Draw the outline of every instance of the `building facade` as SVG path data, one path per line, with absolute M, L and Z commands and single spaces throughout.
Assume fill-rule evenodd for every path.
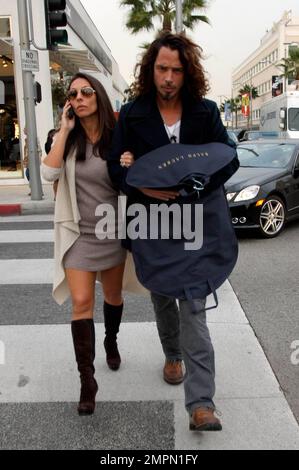
M 285 92 L 287 85 L 286 80 L 280 77 L 284 70 L 277 65 L 283 63 L 283 59 L 288 57 L 289 46 L 299 46 L 299 17 L 294 17 L 291 11 L 286 11 L 278 22 L 274 23 L 272 27 L 264 36 L 261 40 L 259 47 L 234 70 L 232 76 L 232 89 L 231 94 L 232 98 L 237 97 L 241 88 L 245 85 L 254 86 L 257 90 L 259 95 L 256 99 L 252 99 L 252 114 L 248 124 L 248 118 L 242 115 L 241 111 L 238 112 L 237 127 L 247 128 L 249 123 L 249 128 L 258 128 L 260 120 L 260 109 L 262 104 L 272 98 L 272 89 L 277 89 L 277 92 Z M 236 127 L 235 117 L 232 126 Z
M 118 112 L 124 98 L 124 91 L 128 86 L 121 74 L 109 48 L 79 0 L 67 0 L 67 17 L 68 45 L 60 45 L 57 51 L 38 51 L 39 70 L 33 73 L 35 80 L 41 85 L 42 101 L 35 106 L 38 138 L 43 149 L 48 131 L 58 125 L 62 107 L 65 101 L 65 91 L 68 80 L 73 74 L 80 71 L 88 73 L 96 77 L 104 86 L 110 98 L 114 110 Z M 18 0 L 0 0 L 0 184 L 24 184 L 24 175 L 23 160 L 25 117 L 23 93 L 22 63 L 20 45 L 18 7 Z M 44 16 L 44 2 L 40 0 L 31 0 L 34 42 L 40 47 L 46 47 L 46 34 Z M 32 50 L 36 49 L 31 45 Z

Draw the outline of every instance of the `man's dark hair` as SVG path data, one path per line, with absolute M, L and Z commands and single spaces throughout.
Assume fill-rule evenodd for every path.
M 202 54 L 202 49 L 183 34 L 173 34 L 169 32 L 164 32 L 159 34 L 157 38 L 153 41 L 142 57 L 141 62 L 136 65 L 135 70 L 135 92 L 136 96 L 147 94 L 155 89 L 154 80 L 154 65 L 159 52 L 162 46 L 174 50 L 178 50 L 179 57 L 184 69 L 184 83 L 183 88 L 195 98 L 201 98 L 207 94 L 209 86 L 205 76 L 203 68 L 201 64 Z
M 81 78 L 87 80 L 92 88 L 96 91 L 97 107 L 97 111 L 100 128 L 100 137 L 93 147 L 93 152 L 95 156 L 99 156 L 104 159 L 106 159 L 108 150 L 112 139 L 112 134 L 116 121 L 112 106 L 108 96 L 103 86 L 96 78 L 84 73 L 78 73 L 72 77 L 68 89 L 69 90 L 72 84 L 76 79 Z M 86 135 L 84 130 L 80 123 L 80 119 L 75 115 L 75 124 L 74 128 L 70 133 L 67 139 L 65 148 L 64 159 L 65 159 L 73 147 L 77 150 L 76 155 L 76 160 L 85 160 L 86 156 Z

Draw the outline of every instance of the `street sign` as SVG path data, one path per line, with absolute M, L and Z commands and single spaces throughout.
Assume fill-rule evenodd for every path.
M 32 50 L 21 50 L 21 57 L 22 69 L 23 71 L 27 71 L 38 72 L 39 68 L 38 51 Z

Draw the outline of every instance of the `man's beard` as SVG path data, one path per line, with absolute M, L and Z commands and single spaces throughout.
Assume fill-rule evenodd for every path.
M 165 93 L 161 94 L 161 98 L 165 101 L 169 101 L 173 98 L 173 94 L 170 92 Z

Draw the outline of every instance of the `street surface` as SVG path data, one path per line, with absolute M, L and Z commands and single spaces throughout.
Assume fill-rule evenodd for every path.
M 69 322 L 71 307 L 69 300 L 61 307 L 57 306 L 51 296 L 53 260 L 53 214 L 0 218 L 0 227 L 0 445 L 0 449 L 65 449 L 128 450 L 133 449 L 152 450 L 253 449 L 299 449 L 299 428 L 267 360 L 229 283 L 225 283 L 219 291 L 220 308 L 208 314 L 209 326 L 216 353 L 216 404 L 222 414 L 223 431 L 219 433 L 193 433 L 188 430 L 188 417 L 184 409 L 183 385 L 171 386 L 162 380 L 163 357 L 149 298 L 126 295 L 124 318 L 119 336 L 119 345 L 123 360 L 119 372 L 111 371 L 106 367 L 103 344 L 104 333 L 102 312 L 102 296 L 98 287 L 96 307 L 96 375 L 99 385 L 96 412 L 92 417 L 78 417 L 76 408 L 79 392 L 79 378 L 75 362 Z M 257 336 L 261 342 L 293 410 L 298 415 L 298 401 L 295 394 L 299 368 L 290 363 L 290 343 L 299 338 L 297 313 L 298 287 L 297 265 L 299 224 L 294 225 L 278 239 L 269 241 L 241 238 L 240 243 L 240 257 L 232 282 Z
M 230 278 L 233 288 L 252 327 L 269 361 L 292 410 L 299 422 L 299 319 L 299 221 L 294 221 L 287 226 L 285 230 L 279 237 L 269 240 L 258 238 L 248 232 L 242 233 L 239 238 L 239 257 L 237 266 Z M 295 360 L 291 360 L 292 352 Z

